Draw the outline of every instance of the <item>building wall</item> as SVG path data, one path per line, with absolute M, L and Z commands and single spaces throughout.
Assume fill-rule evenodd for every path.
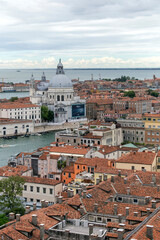
M 20 122 L 22 123 L 17 123 L 5 124 L 1 124 L 0 127 L 0 137 L 8 136 L 19 135 L 29 133 L 33 133 L 34 131 L 34 126 L 32 122 Z
M 155 157 L 154 163 L 151 165 L 142 164 L 128 163 L 124 163 L 116 162 L 116 168 L 121 169 L 125 169 L 132 170 L 132 166 L 133 168 L 133 165 L 135 170 L 139 170 L 142 171 L 144 167 L 146 170 L 147 171 L 156 171 L 156 159 Z
M 26 182 L 25 184 L 27 187 L 27 191 L 23 190 L 23 197 L 26 198 L 26 201 L 31 202 L 32 199 L 34 203 L 39 201 L 44 200 L 48 201 L 52 203 L 56 203 L 56 195 L 60 192 L 62 192 L 62 183 L 60 183 L 55 186 L 43 184 L 31 183 Z M 43 193 L 43 188 L 45 188 L 46 189 L 46 193 Z M 52 189 L 53 193 L 51 195 L 50 193 L 50 189 Z M 33 191 L 31 191 L 30 187 L 32 186 L 33 187 Z M 39 187 L 39 191 L 41 192 L 37 192 L 37 187 Z

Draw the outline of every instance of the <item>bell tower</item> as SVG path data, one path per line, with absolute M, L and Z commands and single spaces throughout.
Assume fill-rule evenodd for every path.
M 59 59 L 59 63 L 58 63 L 56 72 L 57 76 L 59 74 L 65 74 L 63 67 L 63 64 L 61 63 L 61 59 Z

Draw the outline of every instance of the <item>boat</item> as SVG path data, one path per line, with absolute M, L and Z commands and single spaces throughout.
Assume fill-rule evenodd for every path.
M 9 146 L 11 145 L 3 144 L 1 146 L 0 144 L 0 148 L 10 147 Z
M 17 72 L 20 72 L 20 70 L 17 70 Z

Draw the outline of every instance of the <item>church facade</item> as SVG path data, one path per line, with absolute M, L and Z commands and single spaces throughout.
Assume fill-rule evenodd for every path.
M 50 82 L 47 81 L 45 76 L 43 72 L 41 81 L 37 84 L 35 82 L 33 75 L 32 76 L 30 82 L 30 99 L 32 103 L 40 105 L 44 105 L 54 112 L 54 122 L 56 123 L 60 123 L 66 121 L 85 118 L 86 116 L 86 101 L 81 99 L 80 98 L 80 97 L 75 95 L 71 81 L 65 74 L 63 67 L 63 65 L 60 60 L 57 66 L 56 74 Z

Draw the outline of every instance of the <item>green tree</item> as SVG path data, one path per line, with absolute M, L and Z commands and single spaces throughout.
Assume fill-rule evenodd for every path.
M 134 98 L 135 96 L 135 92 L 133 91 L 129 91 L 124 93 L 124 97 L 129 96 L 127 97 Z
M 48 113 L 48 120 L 49 122 L 54 121 L 54 115 L 53 111 L 49 110 Z
M 22 196 L 23 186 L 25 182 L 24 178 L 23 178 L 19 176 L 10 176 L 10 177 L 0 180 L 0 194 L 1 192 L 0 199 L 0 211 L 2 211 L 8 215 L 9 212 L 24 214 L 24 208 L 20 196 Z
M 10 100 L 12 102 L 16 101 L 17 99 L 18 101 L 18 97 L 11 97 Z
M 5 214 L 0 214 L 0 226 L 8 222 L 9 219 L 8 218 Z
M 41 115 L 42 121 L 49 121 L 49 122 L 54 120 L 54 115 L 53 111 L 49 110 L 47 106 L 41 106 Z

